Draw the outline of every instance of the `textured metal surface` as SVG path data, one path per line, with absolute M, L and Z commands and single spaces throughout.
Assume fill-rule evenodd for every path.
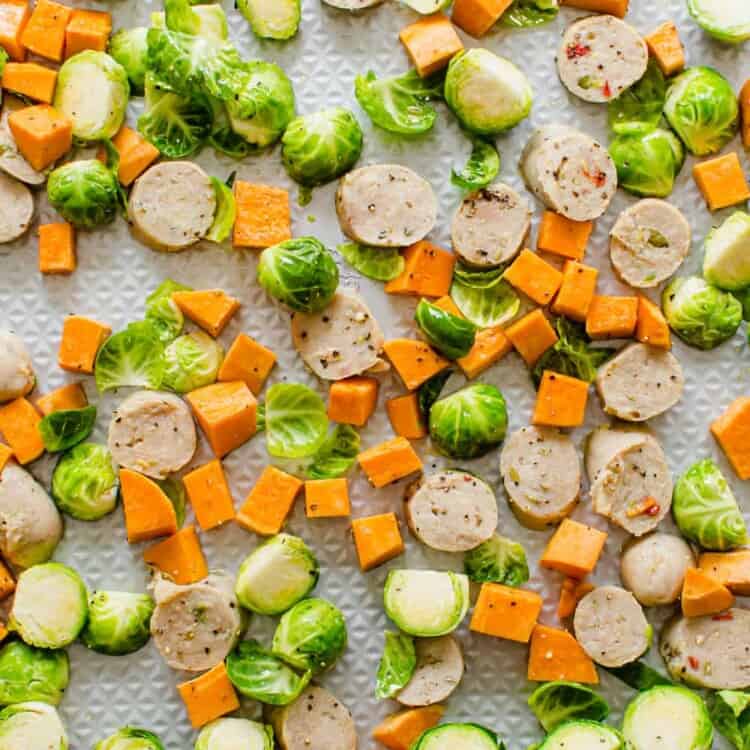
M 160 255 L 138 244 L 121 219 L 111 229 L 78 235 L 79 269 L 69 278 L 41 277 L 36 268 L 36 242 L 33 231 L 19 242 L 0 247 L 0 321 L 22 335 L 32 353 L 42 393 L 71 379 L 56 367 L 56 353 L 64 315 L 75 313 L 95 317 L 118 329 L 142 314 L 145 294 L 167 276 L 203 289 L 218 286 L 239 297 L 243 306 L 220 338 L 226 346 L 243 330 L 274 349 L 280 360 L 269 381 L 304 381 L 325 394 L 325 387 L 306 372 L 291 347 L 288 314 L 271 304 L 254 280 L 256 255 L 207 244 L 178 255 Z M 411 166 L 431 182 L 439 199 L 439 223 L 430 238 L 448 247 L 449 221 L 462 196 L 449 182 L 450 167 L 464 160 L 470 146 L 443 104 L 435 131 L 414 141 L 375 131 L 353 98 L 353 77 L 371 68 L 380 74 L 396 74 L 409 66 L 397 39 L 398 30 L 416 17 L 397 3 L 388 3 L 353 17 L 312 0 L 305 0 L 300 36 L 288 44 L 259 43 L 237 11 L 225 0 L 232 37 L 246 56 L 258 56 L 281 63 L 293 81 L 301 113 L 340 103 L 355 109 L 367 139 L 361 164 L 391 161 Z M 323 572 L 317 593 L 337 603 L 347 615 L 350 647 L 335 669 L 320 680 L 353 710 L 363 749 L 376 747 L 368 735 L 374 723 L 396 706 L 373 699 L 374 676 L 387 622 L 381 606 L 383 582 L 389 567 L 461 568 L 461 556 L 431 552 L 408 537 L 405 555 L 365 576 L 359 572 L 346 520 L 307 521 L 299 501 L 287 530 L 305 538 L 319 556 Z M 72 682 L 61 708 L 75 750 L 83 750 L 125 723 L 147 727 L 161 735 L 170 750 L 192 748 L 194 737 L 174 685 L 184 678 L 166 667 L 151 643 L 135 655 L 119 658 L 94 654 L 77 645 L 71 647 Z M 713 456 L 728 476 L 745 511 L 750 511 L 748 488 L 737 480 L 708 433 L 709 422 L 735 397 L 750 390 L 750 362 L 743 329 L 734 340 L 709 354 L 689 350 L 677 340 L 673 349 L 686 370 L 687 388 L 680 404 L 652 423 L 676 475 L 698 458 Z M 606 141 L 606 108 L 572 99 L 557 80 L 553 56 L 564 27 L 580 13 L 565 8 L 554 23 L 534 31 L 495 30 L 481 44 L 513 60 L 530 77 L 536 94 L 531 117 L 497 142 L 504 158 L 500 178 L 525 192 L 516 166 L 522 147 L 536 126 L 563 121 Z M 521 750 L 542 736 L 525 702 L 531 688 L 525 678 L 527 647 L 470 634 L 465 624 L 457 634 L 466 653 L 467 672 L 448 705 L 448 719 L 477 721 L 496 728 L 512 750 Z M 55 557 L 77 567 L 91 588 L 143 590 L 149 575 L 141 559 L 142 545 L 127 545 L 121 508 L 109 517 L 92 525 L 67 519 L 65 537 Z M 750 75 L 750 47 L 724 47 L 710 40 L 688 17 L 684 0 L 632 0 L 628 20 L 645 34 L 667 18 L 677 21 L 690 64 L 713 64 L 737 87 Z M 554 610 L 561 576 L 536 567 L 549 533 L 524 531 L 509 512 L 498 473 L 499 454 L 463 464 L 490 481 L 498 493 L 501 532 L 525 543 L 533 573 L 530 586 L 546 595 L 543 622 L 557 625 Z M 529 423 L 534 393 L 523 362 L 513 353 L 480 379 L 500 386 L 509 404 L 511 431 Z M 342 267 L 343 283 L 358 286 L 390 337 L 412 333 L 413 301 L 384 296 L 381 286 Z M 705 233 L 728 212 L 709 215 L 692 182 L 689 157 L 671 201 L 686 213 L 694 232 L 693 248 L 681 272 L 699 270 Z M 207 150 L 196 160 L 221 179 L 236 169 L 240 178 L 296 189 L 281 168 L 278 150 L 238 164 Z M 333 205 L 334 186 L 318 189 L 310 206 L 293 206 L 295 235 L 315 234 L 331 248 L 342 240 Z M 210 566 L 233 572 L 259 539 L 233 525 L 200 535 Z M 224 462 L 237 504 L 241 502 L 268 460 L 261 436 L 230 455 Z M 592 236 L 586 261 L 602 269 L 600 289 L 624 290 L 612 277 L 606 237 L 620 210 L 635 200 L 620 192 Z M 403 483 L 384 490 L 372 490 L 356 469 L 350 484 L 354 517 L 401 509 Z M 374 445 L 391 434 L 383 406 L 386 399 L 402 391 L 394 376 L 383 379 L 379 409 L 363 433 L 363 446 Z M 116 27 L 147 22 L 150 12 L 160 7 L 152 0 L 97 4 L 114 12 Z M 624 535 L 611 529 L 605 555 L 592 580 L 618 583 L 617 559 Z M 87 393 L 101 408 L 95 439 L 104 441 L 110 413 L 125 393 L 98 400 L 92 379 L 87 379 Z M 601 687 L 613 706 L 615 722 L 632 692 L 603 673 Z M 579 447 L 587 431 L 605 420 L 592 394 L 585 427 L 573 433 Z M 273 619 L 256 617 L 249 632 L 269 642 L 274 625 Z M 427 470 L 444 465 L 423 440 L 419 445 Z M 53 462 L 42 458 L 31 470 L 46 482 Z M 190 467 L 208 460 L 211 453 L 203 441 Z M 38 220 L 47 221 L 55 216 L 39 197 Z M 669 615 L 669 607 L 648 613 L 657 625 Z M 573 517 L 589 518 L 587 495 Z M 255 716 L 260 708 L 248 702 L 242 711 Z M 537 223 L 542 207 L 529 195 Z M 728 148 L 743 151 L 736 140 Z M 649 659 L 660 662 L 654 648 Z

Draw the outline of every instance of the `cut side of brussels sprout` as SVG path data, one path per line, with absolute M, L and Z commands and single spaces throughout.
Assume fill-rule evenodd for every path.
M 165 9 L 164 20 L 167 29 L 201 37 L 205 39 L 220 42 L 228 38 L 228 26 L 226 16 L 221 5 L 214 3 L 197 5 L 186 0 L 165 0 L 164 5 Z
M 258 37 L 279 40 L 288 40 L 297 34 L 301 17 L 301 0 L 238 0 L 238 7 L 243 16 L 247 19 L 254 34 Z
M 387 631 L 385 635 L 385 644 L 377 672 L 375 696 L 379 699 L 392 698 L 409 683 L 416 668 L 417 662 L 417 657 L 413 638 L 403 633 Z
M 608 750 L 624 750 L 624 744 L 622 736 L 617 730 L 611 727 L 591 721 L 579 720 L 565 723 L 549 734 L 540 747 L 539 750 Z
M 0 713 L 0 750 L 30 750 L 35 749 L 68 750 L 68 741 L 65 728 L 55 708 L 49 704 L 38 702 L 25 702 L 6 707 Z
M 194 750 L 274 750 L 273 730 L 269 725 L 265 725 L 255 721 L 237 718 L 220 718 L 206 725 L 201 731 L 197 739 Z
M 464 575 L 455 573 L 424 570 L 393 570 L 388 574 L 384 589 L 384 605 L 387 616 L 404 632 L 419 637 L 436 637 L 450 633 L 458 627 L 466 614 L 469 604 L 469 579 Z
M 202 331 L 196 331 L 177 337 L 163 351 L 165 367 L 161 384 L 165 388 L 178 393 L 185 393 L 215 382 L 224 357 L 224 350 L 220 343 Z
M 154 290 L 146 299 L 146 320 L 154 326 L 162 343 L 167 344 L 173 340 L 181 333 L 184 323 L 183 313 L 171 298 L 172 294 L 177 291 L 192 291 L 192 287 L 181 284 L 168 278 Z
M 89 598 L 89 614 L 88 621 L 81 635 L 81 640 L 88 648 L 101 653 L 112 655 L 123 655 L 138 651 L 150 638 L 149 624 L 155 605 L 150 596 L 142 594 L 112 591 L 96 591 Z
M 230 235 L 236 219 L 236 204 L 233 191 L 230 186 L 222 182 L 215 177 L 211 177 L 210 179 L 214 189 L 216 198 L 216 210 L 214 216 L 214 220 L 205 238 L 210 241 L 218 243 L 222 242 Z
M 156 390 L 161 386 L 165 369 L 164 347 L 158 329 L 147 320 L 131 324 L 123 331 L 114 334 L 107 339 L 98 352 L 95 364 L 95 376 L 97 387 L 100 392 L 128 386 Z
M 143 93 L 147 68 L 146 62 L 147 54 L 147 39 L 148 27 L 136 27 L 129 29 L 121 29 L 111 36 L 109 43 L 108 50 L 111 57 L 124 68 L 134 93 Z
M 733 44 L 738 44 L 750 38 L 750 6 L 744 3 L 738 3 L 731 0 L 688 0 L 688 9 L 690 13 L 700 26 L 712 36 L 721 41 Z
M 117 178 L 113 171 L 97 159 L 71 161 L 52 171 L 47 181 L 47 196 L 50 203 L 64 219 L 78 228 L 91 229 L 112 222 L 116 217 L 120 204 L 120 190 Z
M 474 345 L 476 333 L 476 327 L 472 322 L 448 312 L 422 298 L 418 305 L 415 314 L 415 319 L 421 331 L 429 343 L 446 357 L 454 360 L 466 356 Z
M 124 727 L 109 737 L 100 741 L 95 745 L 94 750 L 164 750 L 164 746 L 158 736 L 147 730 L 134 727 Z
M 389 281 L 401 275 L 406 264 L 403 257 L 397 248 L 375 248 L 354 242 L 348 242 L 338 246 L 337 250 L 347 263 L 366 277 L 379 281 Z
M 540 685 L 531 695 L 528 699 L 528 705 L 546 732 L 550 732 L 564 722 L 576 719 L 585 719 L 598 722 L 606 719 L 610 711 L 609 706 L 605 700 L 591 688 L 577 683 L 562 681 L 554 681 Z
M 69 449 L 85 440 L 92 432 L 96 420 L 97 410 L 93 405 L 77 409 L 56 411 L 44 417 L 38 426 L 45 448 L 49 452 L 58 452 Z
M 98 520 L 112 511 L 117 505 L 117 476 L 113 468 L 111 455 L 104 446 L 85 442 L 76 446 L 62 456 L 55 469 L 52 478 L 52 496 L 59 509 L 79 520 L 86 521 Z
M 488 540 L 464 554 L 464 570 L 469 579 L 477 583 L 490 582 L 499 583 L 510 586 L 520 586 L 529 580 L 529 570 L 525 552 L 522 545 L 508 538 L 496 534 Z
M 479 725 L 467 723 L 450 723 L 440 725 L 424 732 L 413 746 L 411 750 L 501 750 L 504 746 L 494 732 Z
M 310 464 L 306 469 L 305 476 L 310 479 L 332 479 L 346 475 L 354 464 L 360 451 L 360 436 L 356 429 L 349 425 L 338 424 L 315 453 Z
M 266 393 L 265 410 L 265 428 L 267 448 L 271 455 L 284 458 L 302 458 L 314 455 L 321 447 L 326 439 L 328 420 L 324 402 L 318 394 L 308 387 L 301 384 L 280 383 L 270 387 Z
M 278 534 L 259 546 L 244 560 L 239 569 L 235 586 L 235 590 L 239 603 L 244 607 L 261 615 L 277 615 L 285 612 L 310 593 L 317 583 L 319 576 L 319 565 L 313 553 L 301 538 L 286 534 Z
M 21 641 L 13 641 L 0 648 L 0 704 L 8 705 L 30 701 L 37 701 L 57 706 L 60 702 L 69 683 L 69 662 L 67 654 L 64 650 L 53 650 L 36 648 Z
M 750 215 L 742 211 L 736 211 L 720 225 L 709 233 L 705 241 L 705 253 L 703 263 L 703 273 L 705 280 L 723 290 L 737 291 L 750 286 Z

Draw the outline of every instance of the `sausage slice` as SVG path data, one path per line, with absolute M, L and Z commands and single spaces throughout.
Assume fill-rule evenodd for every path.
M 0 329 L 0 403 L 14 399 L 28 394 L 34 387 L 36 380 L 31 359 L 24 343 L 18 336 L 9 331 Z
M 415 640 L 415 649 L 417 657 L 417 664 L 411 679 L 403 689 L 395 696 L 397 701 L 403 705 L 411 707 L 427 706 L 442 702 L 450 696 L 459 684 L 464 672 L 464 660 L 460 646 L 452 634 L 436 638 L 421 638 Z
M 590 484 L 594 484 L 603 470 L 623 451 L 635 445 L 642 444 L 649 433 L 642 426 L 623 423 L 615 425 L 600 425 L 587 436 L 585 448 L 585 462 L 588 479 Z
M 0 244 L 10 242 L 19 238 L 29 229 L 34 213 L 34 203 L 32 194 L 27 186 L 4 172 L 0 172 Z

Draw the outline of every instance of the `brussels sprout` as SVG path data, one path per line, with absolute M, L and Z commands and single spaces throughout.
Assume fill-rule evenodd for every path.
M 238 7 L 243 16 L 247 19 L 254 34 L 258 37 L 277 40 L 286 40 L 295 36 L 298 30 L 301 18 L 301 0 L 238 0 Z
M 0 711 L 0 750 L 48 750 L 68 750 L 68 741 L 65 729 L 56 709 L 47 703 L 31 701 L 11 705 Z
M 135 93 L 143 93 L 147 68 L 146 64 L 147 48 L 147 39 L 148 27 L 135 27 L 128 29 L 121 29 L 112 36 L 109 43 L 108 51 L 111 57 L 125 69 L 132 89 Z
M 239 718 L 222 718 L 213 721 L 202 728 L 196 742 L 194 750 L 274 750 L 274 737 L 272 727 L 258 722 Z
M 416 668 L 417 658 L 413 638 L 402 633 L 386 631 L 385 636 L 385 643 L 377 673 L 375 694 L 378 699 L 392 698 L 409 683 Z
M 682 143 L 671 131 L 659 127 L 649 133 L 617 136 L 609 145 L 609 152 L 616 166 L 619 186 L 634 195 L 664 198 L 672 193 L 675 180 L 683 166 L 685 155 Z
M 417 392 L 417 403 L 420 414 L 427 424 L 429 420 L 429 416 L 432 406 L 438 399 L 445 385 L 453 373 L 453 371 L 449 369 L 438 373 L 430 378 L 421 385 Z
M 451 180 L 454 185 L 469 191 L 481 189 L 491 183 L 498 174 L 500 167 L 500 156 L 494 143 L 475 136 L 472 140 L 472 151 L 468 160 L 461 172 L 452 171 Z
M 222 182 L 214 177 L 209 178 L 213 186 L 216 198 L 216 209 L 213 222 L 205 238 L 210 241 L 218 243 L 222 242 L 231 234 L 236 218 L 236 204 L 233 191 L 230 185 Z M 233 181 L 233 174 L 230 180 Z
M 317 583 L 319 576 L 319 564 L 314 554 L 301 538 L 283 533 L 271 538 L 255 549 L 242 563 L 239 569 L 235 586 L 235 593 L 240 604 L 251 611 L 264 615 L 278 615 L 286 611 L 310 593 Z
M 47 184 L 47 196 L 51 205 L 64 219 L 78 228 L 91 229 L 112 222 L 116 216 L 120 202 L 120 196 L 118 180 L 112 170 L 96 159 L 69 162 L 57 168 L 50 173 Z
M 57 706 L 61 701 L 69 682 L 69 662 L 67 654 L 64 650 L 52 650 L 36 648 L 21 641 L 13 641 L 4 645 L 0 650 L 0 704 L 7 705 L 30 701 L 37 701 Z
M 89 596 L 89 619 L 81 635 L 82 642 L 89 648 L 100 653 L 111 655 L 123 655 L 135 652 L 144 646 L 150 637 L 150 621 L 155 605 L 151 597 L 145 594 L 111 591 L 96 591 Z
M 691 67 L 675 78 L 670 84 L 664 109 L 664 113 L 671 126 L 677 133 L 689 151 L 694 155 L 703 156 L 718 152 L 737 134 L 739 111 L 737 99 L 730 84 L 719 72 L 707 67 Z
M 736 44 L 750 39 L 750 6 L 744 3 L 725 2 L 725 0 L 688 0 L 688 9 L 691 15 L 703 29 L 718 40 L 732 44 Z
M 736 332 L 742 319 L 742 305 L 734 296 L 715 287 L 697 276 L 676 278 L 664 289 L 662 297 L 662 307 L 667 321 L 674 332 L 689 345 L 706 350 L 715 348 L 732 337 Z
M 224 358 L 224 348 L 209 335 L 201 331 L 196 331 L 178 337 L 169 344 L 164 351 L 165 367 L 161 386 L 179 393 L 184 393 L 214 383 Z
M 216 150 L 234 159 L 242 159 L 258 150 L 232 129 L 225 103 L 212 98 L 210 102 L 213 110 L 213 123 L 207 142 Z
M 682 535 L 705 549 L 723 551 L 744 545 L 747 541 L 747 532 L 743 516 L 731 489 L 720 470 L 712 459 L 705 459 L 692 465 L 675 483 L 673 496 L 672 509 L 675 521 Z
M 481 328 L 495 327 L 508 322 L 517 314 L 520 306 L 520 300 L 514 289 L 502 278 L 503 268 L 484 271 L 472 271 L 461 264 L 457 264 L 455 270 L 450 292 L 450 296 L 463 315 L 471 322 Z
M 274 456 L 284 458 L 302 458 L 314 455 L 321 447 L 326 438 L 328 423 L 325 405 L 319 395 L 308 387 L 300 384 L 275 384 L 267 390 L 265 405 L 265 428 L 268 453 Z
M 273 637 L 272 650 L 274 654 L 295 668 L 317 673 L 330 669 L 347 647 L 347 629 L 344 617 L 340 610 L 328 601 L 318 598 L 310 598 L 298 602 L 282 616 Z
M 279 658 L 265 649 L 255 640 L 242 641 L 227 657 L 226 666 L 229 679 L 242 695 L 269 705 L 282 706 L 293 702 L 305 688 L 311 679 L 312 673 L 308 671 L 301 675 L 296 672 Z
M 455 573 L 424 570 L 402 570 L 391 570 L 386 579 L 384 590 L 384 606 L 386 614 L 403 632 L 416 637 L 435 637 L 448 634 L 456 629 L 464 618 L 469 606 L 469 579 L 464 575 Z
M 644 135 L 654 130 L 660 121 L 666 97 L 666 82 L 661 69 L 652 57 L 642 78 L 608 103 L 608 115 L 610 128 L 618 135 Z
M 750 215 L 742 211 L 736 211 L 719 226 L 711 231 L 706 238 L 703 265 L 703 275 L 708 283 L 725 290 L 738 291 L 750 286 Z
M 165 369 L 164 345 L 161 340 L 159 328 L 147 320 L 130 324 L 126 329 L 111 336 L 107 339 L 98 352 L 95 363 L 95 377 L 97 388 L 101 392 L 127 386 L 138 387 L 155 390 L 161 386 Z
M 331 254 L 320 241 L 312 237 L 303 237 L 282 242 L 264 250 L 261 254 L 257 270 L 258 281 L 268 294 L 295 311 L 310 313 L 320 312 L 327 306 L 333 297 L 338 286 L 339 276 L 338 268 Z
M 708 711 L 713 725 L 717 730 L 739 750 L 746 750 L 750 745 L 750 703 L 750 694 L 744 692 L 732 690 L 720 690 L 710 695 L 707 702 Z
M 153 733 L 147 730 L 133 727 L 124 727 L 109 737 L 100 741 L 94 746 L 94 750 L 164 750 L 164 746 L 159 738 Z
M 454 459 L 469 459 L 483 455 L 503 441 L 507 427 L 507 414 L 505 401 L 501 393 L 495 386 L 487 384 L 473 384 L 437 401 L 430 410 L 429 429 L 431 438 L 435 446 L 444 454 Z
M 400 76 L 378 79 L 374 72 L 369 70 L 365 76 L 359 75 L 355 80 L 355 94 L 357 101 L 375 125 L 389 132 L 401 135 L 420 135 L 432 129 L 437 117 L 437 112 L 428 102 L 443 99 L 443 79 L 441 74 L 422 79 L 414 69 Z
M 66 647 L 76 639 L 85 625 L 88 613 L 88 594 L 84 583 L 76 571 L 64 564 L 49 562 L 33 566 L 22 572 L 18 578 L 15 595 L 8 622 L 8 629 L 17 632 L 26 643 L 33 646 L 53 649 Z
M 558 0 L 514 0 L 501 17 L 499 22 L 504 26 L 515 28 L 527 28 L 540 26 L 550 22 L 558 15 L 559 9 Z
M 397 248 L 376 248 L 354 242 L 347 242 L 338 246 L 337 250 L 347 263 L 364 276 L 379 281 L 389 281 L 401 275 L 405 267 L 405 260 Z
M 159 338 L 163 343 L 167 344 L 176 338 L 181 333 L 184 323 L 183 313 L 172 299 L 172 294 L 177 291 L 192 291 L 191 287 L 183 285 L 168 278 L 158 286 L 146 299 L 146 320 L 154 326 Z
M 186 0 L 165 0 L 165 27 L 171 30 L 201 37 L 208 40 L 222 41 L 228 38 L 228 26 L 226 16 L 221 5 L 215 3 L 194 5 Z
M 446 76 L 444 90 L 446 103 L 466 129 L 482 135 L 496 135 L 513 127 L 529 115 L 532 103 L 532 91 L 526 76 L 511 62 L 485 49 L 475 48 L 458 54 L 451 59 Z
M 421 331 L 427 340 L 432 346 L 449 359 L 458 359 L 467 355 L 474 345 L 477 327 L 468 320 L 453 314 L 423 299 L 418 304 L 415 315 L 415 319 Z
M 331 479 L 344 476 L 353 466 L 360 451 L 360 435 L 352 426 L 344 424 L 338 424 L 313 456 L 312 463 L 306 468 L 306 478 L 311 479 Z
M 61 410 L 52 413 L 44 417 L 38 425 L 39 431 L 45 447 L 48 452 L 58 452 L 69 449 L 86 439 L 91 433 L 95 424 L 97 413 L 96 406 L 88 406 L 79 409 Z
M 464 555 L 464 570 L 469 579 L 479 583 L 488 582 L 499 583 L 510 586 L 520 586 L 529 580 L 529 570 L 525 552 L 522 545 L 506 537 L 496 534 L 472 550 L 467 551 Z
M 606 667 L 605 669 L 611 674 L 634 690 L 643 691 L 651 689 L 653 687 L 673 684 L 671 680 L 641 661 L 636 661 L 619 667 Z
M 363 135 L 358 121 L 348 109 L 337 107 L 298 117 L 289 124 L 282 138 L 282 160 L 287 171 L 294 180 L 304 186 L 313 187 L 331 181 L 351 169 L 360 157 L 363 144 Z
M 603 721 L 609 715 L 610 709 L 605 699 L 588 687 L 577 683 L 562 681 L 555 681 L 545 683 L 536 688 L 528 699 L 528 705 L 546 732 L 551 732 L 559 725 L 567 721 L 577 719 L 587 719 L 593 721 Z
M 445 723 L 427 730 L 418 738 L 412 747 L 413 750 L 505 750 L 505 747 L 494 732 L 479 725 L 470 723 Z M 604 747 L 600 750 L 610 750 Z
M 158 480 L 154 480 L 167 496 L 175 511 L 178 529 L 182 526 L 185 520 L 186 504 L 186 492 L 183 481 L 179 478 L 175 477 L 167 477 L 169 478 Z
M 91 443 L 84 443 L 76 446 L 62 456 L 53 472 L 51 490 L 54 501 L 60 509 L 78 520 L 87 521 L 97 520 L 114 510 L 117 502 L 117 476 L 113 468 L 110 452 L 103 446 Z
M 539 747 L 539 750 L 571 750 L 575 748 L 595 748 L 599 750 L 625 750 L 625 745 L 621 734 L 616 729 L 596 722 L 580 719 L 565 723 L 559 726 L 549 734 Z
M 712 747 L 713 729 L 709 715 L 703 700 L 698 694 L 684 687 L 674 686 L 660 686 L 640 693 L 627 705 L 623 720 L 623 733 L 629 750 L 652 750 L 657 746 L 686 748 L 686 750 L 708 750 Z
M 119 130 L 123 123 L 130 94 L 128 75 L 124 67 L 105 52 L 89 49 L 69 57 L 59 69 L 53 106 L 72 121 L 74 137 L 88 141 L 112 138 Z

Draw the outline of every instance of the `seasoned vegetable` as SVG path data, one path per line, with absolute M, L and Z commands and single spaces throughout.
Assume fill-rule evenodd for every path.
M 98 520 L 112 511 L 117 503 L 117 476 L 113 468 L 111 455 L 105 446 L 89 443 L 84 443 L 76 446 L 64 454 L 60 459 L 53 473 L 51 491 L 56 504 L 64 512 L 79 520 L 86 521 Z
M 500 170 L 500 155 L 495 145 L 491 141 L 476 137 L 472 141 L 472 151 L 467 162 L 460 172 L 453 170 L 451 176 L 452 183 L 457 186 L 469 191 L 477 190 L 487 186 L 494 180 Z
M 228 26 L 226 16 L 221 5 L 215 3 L 201 4 L 195 4 L 187 0 L 165 0 L 164 4 L 165 12 L 165 24 L 167 29 L 201 37 L 207 40 L 220 42 L 228 38 Z
M 101 392 L 126 386 L 139 387 L 155 390 L 159 388 L 163 381 L 165 365 L 164 348 L 159 331 L 149 320 L 130 324 L 125 330 L 110 336 L 99 350 L 96 360 L 95 373 L 97 388 Z
M 168 278 L 158 286 L 146 299 L 146 320 L 154 326 L 161 341 L 166 344 L 172 341 L 181 333 L 184 323 L 184 316 L 181 310 L 171 298 L 173 293 L 177 291 L 193 291 L 190 287 L 181 284 Z
M 413 746 L 411 750 L 446 750 L 450 748 L 464 750 L 504 750 L 504 746 L 495 733 L 477 724 L 463 723 L 450 723 L 439 725 L 424 732 Z M 609 750 L 607 747 L 601 750 Z
M 451 313 L 422 298 L 416 309 L 415 319 L 421 331 L 430 344 L 449 359 L 458 359 L 467 355 L 475 343 L 476 327 L 472 322 Z
M 220 243 L 227 239 L 231 233 L 236 219 L 237 212 L 235 198 L 231 185 L 234 180 L 234 173 L 232 173 L 227 184 L 214 177 L 209 177 L 215 193 L 216 208 L 211 226 L 204 238 L 212 242 Z
M 452 374 L 452 370 L 446 370 L 436 374 L 423 383 L 418 389 L 417 394 L 418 409 L 425 422 L 429 422 L 429 416 L 432 406 L 438 399 L 445 385 Z
M 646 72 L 641 79 L 614 99 L 608 103 L 608 114 L 610 128 L 618 135 L 644 135 L 654 130 L 659 123 L 666 98 L 666 84 L 664 75 L 655 60 L 650 59 Z
M 740 291 L 750 286 L 750 215 L 742 211 L 736 211 L 708 234 L 705 241 L 705 253 L 703 263 L 703 275 L 708 283 L 728 291 Z
M 663 291 L 662 300 L 663 312 L 672 330 L 689 345 L 706 350 L 713 349 L 734 336 L 742 320 L 742 305 L 731 293 L 722 291 L 696 276 L 675 278 Z
M 97 159 L 68 162 L 50 173 L 47 183 L 47 195 L 50 203 L 61 215 L 64 219 L 78 228 L 91 229 L 113 221 L 117 213 L 120 202 L 119 185 L 115 173 Z
M 606 700 L 589 687 L 574 682 L 558 681 L 544 683 L 536 688 L 528 699 L 528 705 L 546 732 L 551 732 L 558 726 L 567 721 L 579 719 L 587 719 L 593 721 L 602 721 L 607 718 L 610 710 Z
M 311 464 L 306 469 L 306 477 L 313 480 L 322 479 L 334 479 L 345 475 L 354 464 L 360 451 L 360 435 L 352 426 L 345 424 L 338 424 L 313 455 Z
M 624 750 L 625 746 L 621 735 L 616 729 L 596 722 L 580 719 L 563 724 L 549 734 L 539 747 L 539 750 L 567 750 L 571 748 L 585 748 L 594 747 L 598 750 Z
M 38 426 L 46 450 L 50 452 L 58 452 L 66 450 L 82 442 L 91 434 L 96 420 L 97 410 L 96 406 L 89 406 L 78 409 L 62 410 L 56 411 L 44 417 Z
M 283 615 L 274 634 L 272 647 L 273 653 L 295 668 L 319 673 L 332 667 L 343 652 L 347 643 L 347 631 L 345 619 L 340 610 L 328 601 L 317 598 L 301 600 Z
M 709 715 L 715 728 L 739 750 L 746 750 L 750 743 L 750 694 L 744 692 L 732 690 L 720 690 L 710 695 L 707 701 Z
M 240 604 L 251 611 L 264 615 L 277 615 L 286 611 L 310 593 L 317 583 L 319 576 L 319 565 L 314 554 L 301 538 L 286 534 L 278 534 L 257 547 L 242 563 L 239 569 L 235 586 L 235 593 Z
M 520 586 L 529 579 L 529 570 L 525 552 L 521 545 L 506 537 L 495 534 L 492 538 L 464 554 L 464 571 L 470 580 L 479 583 L 488 582 L 499 583 L 511 586 Z
M 709 458 L 693 464 L 675 483 L 672 509 L 676 523 L 682 535 L 698 544 L 705 549 L 723 551 L 744 545 L 747 541 L 747 532 L 744 519 L 729 485 L 716 464 Z
M 471 322 L 480 328 L 487 328 L 501 325 L 511 320 L 517 313 L 520 307 L 520 299 L 512 287 L 502 278 L 504 269 L 500 268 L 484 271 L 472 270 L 461 264 L 456 264 L 453 280 L 450 290 L 450 296 L 463 315 Z
M 319 395 L 306 386 L 299 384 L 282 384 L 272 385 L 267 391 L 265 405 L 265 427 L 267 447 L 270 455 L 286 458 L 299 458 L 314 455 L 322 445 L 326 438 L 328 423 L 325 406 Z
M 405 262 L 403 257 L 397 248 L 376 248 L 354 242 L 349 242 L 337 246 L 338 252 L 349 264 L 363 275 L 369 278 L 380 281 L 389 281 L 401 275 L 404 270 Z
M 55 708 L 49 704 L 32 701 L 20 703 L 7 707 L 0 712 L 0 750 L 20 750 L 20 748 L 51 748 L 55 750 L 68 750 L 68 741 L 64 726 Z
M 240 718 L 220 718 L 209 723 L 202 729 L 196 741 L 195 750 L 274 750 L 273 730 L 270 726 Z
M 59 705 L 69 682 L 69 662 L 67 654 L 64 650 L 53 650 L 36 648 L 21 641 L 13 641 L 4 645 L 0 651 L 0 704 L 7 705 L 30 701 L 37 701 L 54 705 Z
M 499 22 L 503 25 L 514 28 L 528 28 L 540 26 L 550 22 L 558 15 L 559 9 L 558 0 L 513 0 L 509 8 L 503 12 Z
M 224 356 L 224 351 L 220 343 L 202 331 L 196 331 L 178 337 L 168 345 L 164 351 L 165 368 L 161 385 L 178 393 L 185 393 L 215 382 Z
M 738 44 L 750 38 L 750 7 L 744 4 L 727 3 L 722 0 L 688 0 L 687 6 L 690 13 L 700 26 L 712 36 L 721 41 L 733 44 Z
M 507 427 L 507 412 L 504 398 L 499 390 L 494 386 L 486 384 L 474 384 L 435 402 L 430 411 L 429 428 L 432 441 L 440 451 L 451 458 L 462 459 L 474 458 L 483 455 L 503 441 Z
M 137 651 L 146 644 L 150 637 L 150 622 L 155 605 L 151 597 L 145 594 L 111 591 L 96 591 L 89 596 L 89 615 L 87 623 L 81 635 L 81 640 L 88 648 L 101 653 L 112 655 L 124 655 Z
M 112 36 L 109 42 L 108 52 L 112 58 L 124 68 L 134 93 L 138 94 L 143 93 L 147 69 L 146 63 L 147 49 L 147 39 L 148 27 L 135 27 L 128 29 L 121 29 Z
M 153 733 L 147 730 L 133 727 L 124 727 L 109 737 L 100 741 L 94 746 L 94 750 L 164 750 L 164 746 L 159 738 Z
M 238 5 L 239 10 L 248 21 L 253 31 L 258 37 L 279 40 L 287 40 L 294 36 L 298 31 L 301 15 L 301 0 L 239 0 Z
M 415 671 L 417 659 L 413 638 L 402 633 L 387 631 L 385 635 L 385 644 L 377 672 L 375 693 L 377 698 L 381 699 L 392 698 L 403 688 L 407 685 Z
M 635 690 L 642 691 L 648 690 L 653 687 L 665 685 L 673 685 L 672 681 L 641 661 L 635 661 L 620 667 L 610 667 L 605 669 L 627 685 Z

